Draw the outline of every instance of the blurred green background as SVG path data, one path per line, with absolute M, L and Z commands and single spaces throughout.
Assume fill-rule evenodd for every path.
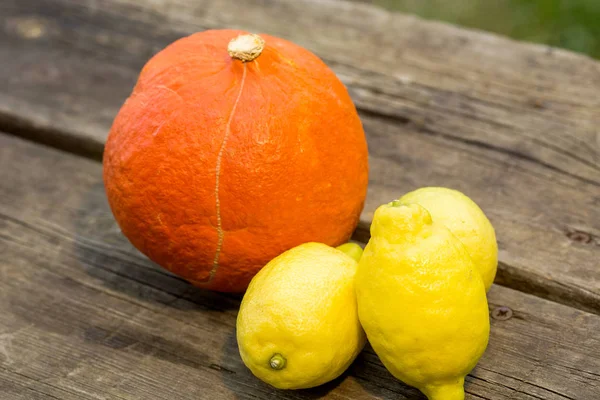
M 455 24 L 498 33 L 520 40 L 543 43 L 584 53 L 600 59 L 600 0 L 374 0 L 370 2 L 389 9 L 416 14 L 425 18 L 445 21 Z

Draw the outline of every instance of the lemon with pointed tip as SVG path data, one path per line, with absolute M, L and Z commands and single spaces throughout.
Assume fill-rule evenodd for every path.
M 434 221 L 443 223 L 465 246 L 476 267 L 481 274 L 486 290 L 490 289 L 496 274 L 498 259 L 498 248 L 494 228 L 479 206 L 471 199 L 459 191 L 441 187 L 424 187 L 406 194 L 399 199 L 401 203 L 416 203 L 427 209 Z
M 358 319 L 354 280 L 357 266 L 362 250 L 358 245 L 348 243 L 336 249 L 320 243 L 306 243 L 285 252 L 268 263 L 252 280 L 242 302 L 237 320 L 237 340 L 242 360 L 255 376 L 274 387 L 282 389 L 297 389 L 318 386 L 339 376 L 353 361 L 365 344 L 366 338 Z
M 397 200 L 376 209 L 371 228 L 371 237 L 360 260 L 356 280 L 356 287 L 359 317 L 371 345 L 387 369 L 400 380 L 421 390 L 431 400 L 464 400 L 464 378 L 474 367 L 486 349 L 489 333 L 489 316 L 484 284 L 464 246 L 442 223 L 436 222 L 425 208 L 417 204 L 404 205 Z

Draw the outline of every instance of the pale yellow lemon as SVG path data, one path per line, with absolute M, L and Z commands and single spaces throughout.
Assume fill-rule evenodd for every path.
M 365 344 L 366 338 L 358 319 L 354 281 L 358 260 L 362 251 L 357 244 L 344 244 L 340 250 L 318 243 L 306 243 L 285 252 L 268 263 L 252 280 L 242 302 L 237 320 L 237 339 L 242 360 L 255 376 L 274 387 L 284 389 L 297 389 L 318 386 L 339 376 L 352 362 Z
M 398 200 L 403 203 L 416 203 L 427 209 L 434 221 L 443 223 L 465 246 L 476 267 L 480 272 L 487 291 L 491 287 L 496 273 L 498 258 L 498 248 L 494 228 L 479 206 L 468 197 L 459 191 L 441 187 L 425 187 L 406 194 Z

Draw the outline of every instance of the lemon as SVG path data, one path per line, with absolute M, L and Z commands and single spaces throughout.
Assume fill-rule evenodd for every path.
M 474 367 L 486 348 L 489 334 L 489 316 L 484 284 L 464 246 L 444 225 L 433 220 L 427 210 L 418 204 L 404 205 L 396 201 L 380 207 L 376 210 L 371 228 L 371 237 L 360 260 L 356 280 L 357 301 L 360 321 L 373 348 L 389 371 L 402 381 L 421 390 L 432 400 L 464 400 L 464 378 Z
M 363 252 L 362 248 L 358 245 L 354 243 L 345 243 L 335 248 L 343 252 L 354 259 L 357 262 L 359 262 Z
M 398 199 L 403 203 L 416 203 L 427 209 L 434 221 L 443 223 L 465 246 L 476 267 L 481 274 L 487 291 L 490 288 L 496 274 L 498 259 L 498 249 L 494 229 L 488 219 L 475 202 L 459 191 L 440 187 L 426 187 L 411 192 Z
M 352 362 L 364 346 L 366 338 L 358 319 L 354 280 L 357 267 L 357 260 L 362 252 L 357 244 L 344 244 L 340 250 L 318 243 L 306 243 L 285 252 L 271 261 L 253 278 L 243 299 L 237 319 L 237 339 L 241 358 L 254 375 L 272 386 L 282 389 L 297 389 L 318 386 L 339 376 Z

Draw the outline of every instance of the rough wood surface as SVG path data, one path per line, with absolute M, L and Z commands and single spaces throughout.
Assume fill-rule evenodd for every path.
M 417 391 L 398 382 L 384 368 L 370 348 L 366 349 L 345 375 L 329 384 L 312 390 L 282 392 L 270 388 L 251 375 L 239 359 L 234 332 L 239 297 L 202 291 L 154 266 L 130 247 L 117 228 L 106 203 L 101 180 L 101 167 L 97 162 L 0 134 L 0 320 L 0 391 L 2 400 L 31 399 L 166 399 L 334 399 L 424 399 Z M 468 399 L 588 400 L 600 397 L 600 317 L 506 288 L 494 286 L 490 293 L 490 310 L 504 305 L 513 311 L 510 319 L 492 319 L 492 334 L 487 352 L 467 382 Z
M 0 88 L 0 129 L 98 159 L 111 121 L 129 92 L 144 61 L 161 48 L 185 34 L 209 28 L 237 27 L 279 35 L 305 46 L 319 54 L 346 83 L 360 111 L 370 145 L 371 180 L 367 205 L 356 237 L 364 239 L 375 207 L 419 186 L 440 185 L 463 190 L 482 206 L 496 227 L 500 246 L 499 283 L 600 314 L 600 64 L 586 57 L 546 47 L 513 42 L 503 38 L 394 14 L 363 4 L 340 1 L 208 0 L 157 0 L 140 2 L 136 0 L 71 1 L 67 0 L 4 0 L 0 5 Z

